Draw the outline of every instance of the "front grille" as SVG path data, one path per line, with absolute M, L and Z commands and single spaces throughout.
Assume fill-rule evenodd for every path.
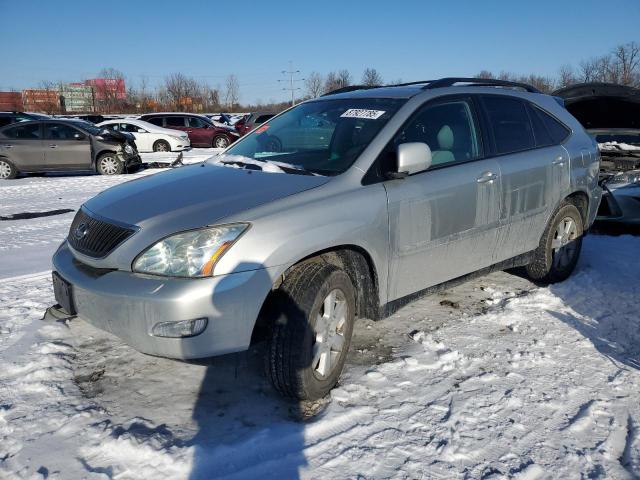
M 71 225 L 68 236 L 68 241 L 73 248 L 81 253 L 91 257 L 98 258 L 106 256 L 108 254 L 121 243 L 135 232 L 134 228 L 117 225 L 100 220 L 90 216 L 82 209 L 79 209 Z

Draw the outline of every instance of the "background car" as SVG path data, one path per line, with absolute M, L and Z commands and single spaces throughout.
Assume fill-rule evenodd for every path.
M 265 122 L 277 114 L 273 112 L 253 112 L 236 122 L 234 126 L 235 126 L 236 130 L 241 136 L 244 135 L 252 130 L 257 126 Z
M 183 131 L 187 133 L 193 147 L 203 147 L 226 148 L 240 136 L 233 128 L 216 125 L 207 116 L 188 113 L 156 113 L 141 115 L 139 119 L 148 122 L 160 127 Z
M 190 148 L 191 144 L 187 133 L 177 130 L 167 129 L 142 120 L 128 119 L 121 119 L 117 120 L 108 120 L 96 125 L 118 131 L 131 133 L 135 138 L 135 142 L 139 152 L 155 152 L 180 151 Z
M 0 112 L 0 128 L 13 123 L 28 121 L 44 119 L 49 118 L 47 115 L 22 112 L 13 111 L 15 112 Z
M 12 124 L 0 129 L 0 179 L 13 179 L 20 173 L 28 173 L 54 171 L 74 171 L 93 170 L 104 175 L 113 175 L 136 168 L 142 163 L 134 143 L 128 134 L 105 129 L 81 120 L 65 120 L 50 119 L 42 121 L 29 121 Z

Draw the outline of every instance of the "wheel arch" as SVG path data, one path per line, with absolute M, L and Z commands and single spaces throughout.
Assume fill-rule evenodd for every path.
M 577 208 L 581 215 L 583 223 L 585 230 L 587 225 L 589 216 L 589 198 L 587 193 L 581 190 L 572 193 L 563 199 L 573 204 Z
M 381 316 L 379 302 L 379 280 L 377 270 L 372 257 L 367 250 L 360 246 L 352 244 L 345 244 L 331 247 L 311 253 L 295 262 L 276 278 L 269 293 L 263 303 L 252 334 L 252 343 L 262 339 L 269 326 L 268 321 L 269 316 L 265 314 L 270 305 L 270 301 L 289 272 L 307 262 L 323 262 L 332 264 L 344 270 L 350 278 L 356 292 L 356 316 L 378 320 Z

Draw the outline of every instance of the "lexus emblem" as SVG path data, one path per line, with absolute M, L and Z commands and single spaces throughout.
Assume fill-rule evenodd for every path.
M 89 228 L 88 224 L 83 222 L 78 225 L 74 231 L 74 236 L 77 240 L 81 240 L 82 239 L 88 234 Z

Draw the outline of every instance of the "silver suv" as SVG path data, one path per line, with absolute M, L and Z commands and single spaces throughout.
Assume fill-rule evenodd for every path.
M 246 350 L 254 340 L 266 339 L 268 373 L 276 389 L 287 396 L 308 399 L 321 398 L 335 385 L 343 367 L 356 317 L 382 319 L 416 297 L 483 272 L 520 266 L 537 282 L 558 282 L 568 277 L 577 263 L 583 235 L 594 219 L 601 196 L 598 180 L 599 154 L 595 143 L 556 98 L 541 94 L 528 85 L 482 80 L 452 78 L 379 88 L 351 87 L 299 105 L 271 119 L 219 155 L 202 164 L 184 167 L 110 188 L 84 204 L 75 217 L 68 236 L 53 257 L 55 294 L 61 309 L 119 337 L 142 352 L 185 360 Z

